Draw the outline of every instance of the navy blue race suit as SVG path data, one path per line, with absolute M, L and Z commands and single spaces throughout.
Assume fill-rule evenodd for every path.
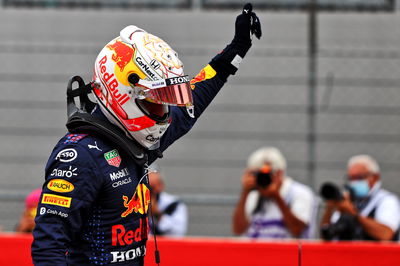
M 148 231 L 147 214 L 150 198 L 149 186 L 146 174 L 146 166 L 155 160 L 154 156 L 149 156 L 147 164 L 143 167 L 135 163 L 133 159 L 106 140 L 89 134 L 75 134 L 67 133 L 57 144 L 51 154 L 47 164 L 45 174 L 46 178 L 38 208 L 32 251 L 33 260 L 35 265 L 143 265 Z M 185 108 L 177 107 L 171 107 L 171 116 L 172 122 L 160 141 L 160 151 L 164 151 L 169 145 L 189 131 L 200 115 L 212 100 L 226 81 L 226 77 L 222 77 L 208 64 L 192 82 L 196 119 L 189 117 Z M 105 118 L 98 108 L 93 114 Z

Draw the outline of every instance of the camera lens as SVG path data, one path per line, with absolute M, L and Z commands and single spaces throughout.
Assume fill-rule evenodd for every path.
M 326 200 L 341 200 L 343 197 L 341 192 L 338 186 L 332 183 L 328 182 L 325 182 L 321 187 L 320 191 L 320 195 Z
M 271 183 L 271 173 L 269 172 L 267 173 L 260 172 L 256 173 L 256 179 L 257 185 L 264 188 L 270 185 Z

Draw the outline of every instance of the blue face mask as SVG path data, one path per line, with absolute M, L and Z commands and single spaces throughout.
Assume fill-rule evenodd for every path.
M 354 193 L 355 197 L 360 198 L 364 198 L 368 196 L 370 190 L 368 181 L 366 180 L 356 180 L 354 181 L 350 181 L 350 187 Z

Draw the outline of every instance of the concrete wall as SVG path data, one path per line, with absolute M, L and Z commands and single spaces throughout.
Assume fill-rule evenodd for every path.
M 2 152 L 0 156 L 0 224 L 7 230 L 12 230 L 23 208 L 23 196 L 43 183 L 43 168 L 53 146 L 65 131 L 66 114 L 65 91 L 68 78 L 78 74 L 89 80 L 93 63 L 98 51 L 126 25 L 134 24 L 166 40 L 179 54 L 185 65 L 186 73 L 193 76 L 232 39 L 234 22 L 237 12 L 230 11 L 118 10 L 48 10 L 0 9 L 0 148 Z M 240 190 L 240 179 L 248 155 L 259 146 L 270 145 L 280 148 L 288 159 L 288 174 L 305 183 L 308 179 L 306 164 L 307 151 L 307 14 L 300 12 L 259 12 L 264 35 L 261 41 L 255 41 L 238 74 L 231 79 L 190 133 L 165 152 L 165 158 L 160 161 L 167 184 L 167 190 L 182 196 L 189 201 L 190 215 L 189 235 L 229 235 L 233 205 Z M 368 153 L 376 157 L 383 167 L 384 186 L 400 194 L 399 162 L 400 156 L 399 142 L 400 64 L 400 13 L 320 13 L 319 18 L 318 102 L 317 133 L 316 190 L 323 181 L 331 180 L 342 183 L 347 157 L 359 153 Z

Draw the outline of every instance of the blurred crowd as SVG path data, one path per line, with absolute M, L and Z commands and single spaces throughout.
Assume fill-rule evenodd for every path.
M 399 241 L 400 213 L 400 206 L 398 197 L 382 187 L 379 165 L 375 159 L 368 155 L 358 155 L 351 157 L 348 161 L 344 184 L 339 186 L 330 182 L 322 184 L 319 193 L 323 201 L 319 209 L 320 199 L 307 186 L 286 175 L 286 161 L 282 153 L 274 147 L 265 147 L 255 151 L 249 156 L 247 167 L 242 178 L 242 191 L 233 215 L 233 232 L 238 235 L 243 235 L 253 238 L 321 238 L 325 240 L 350 240 Z M 320 209 L 322 215 L 317 215 Z M 318 216 L 322 216 L 319 222 Z

